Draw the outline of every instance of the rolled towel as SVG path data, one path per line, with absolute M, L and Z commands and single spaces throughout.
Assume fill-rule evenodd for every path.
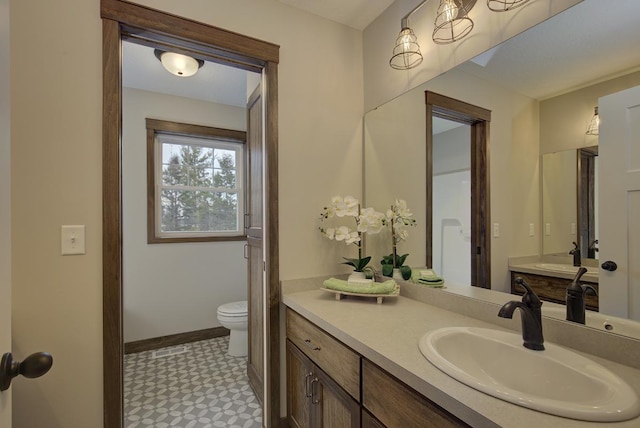
M 381 283 L 373 282 L 370 287 L 352 286 L 346 281 L 333 278 L 329 278 L 323 282 L 323 286 L 328 289 L 353 293 L 372 294 L 387 294 L 393 292 L 397 286 L 395 280 L 391 279 Z
M 421 269 L 419 270 L 414 270 L 412 273 L 412 280 L 415 284 L 427 286 L 437 288 L 442 287 L 444 283 L 444 279 L 436 274 L 433 270 L 429 269 Z

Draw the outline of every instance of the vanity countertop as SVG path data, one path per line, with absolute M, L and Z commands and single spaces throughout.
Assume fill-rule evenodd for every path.
M 370 299 L 351 299 L 335 300 L 335 295 L 319 290 L 284 293 L 282 302 L 369 360 L 378 365 L 431 400 L 474 427 L 514 427 L 533 426 L 562 428 L 606 425 L 597 423 L 574 420 L 541 413 L 500 400 L 480 392 L 453 379 L 431 364 L 419 351 L 418 341 L 428 331 L 444 327 L 457 326 L 472 326 L 502 329 L 501 327 L 402 296 L 386 299 L 381 305 Z M 640 370 L 609 361 L 595 356 L 581 353 L 611 370 L 629 383 L 640 396 Z M 640 417 L 629 421 L 605 424 L 611 427 L 639 427 Z
M 575 273 L 571 272 L 563 272 L 555 270 L 541 268 L 540 265 L 553 265 L 549 263 L 539 262 L 531 262 L 529 263 L 515 263 L 509 265 L 509 270 L 513 272 L 519 272 L 545 276 L 566 279 L 569 281 L 575 277 Z M 582 277 L 582 281 L 584 282 L 599 283 L 598 267 L 586 266 L 587 272 Z M 573 265 L 565 265 L 569 267 Z

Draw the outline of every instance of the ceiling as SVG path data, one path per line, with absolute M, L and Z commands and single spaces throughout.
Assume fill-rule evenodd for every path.
M 488 80 L 496 81 L 535 99 L 543 99 L 602 80 L 621 70 L 631 71 L 640 64 L 640 50 L 637 45 L 640 40 L 640 0 L 585 0 L 570 9 L 569 13 L 562 13 L 527 31 L 524 37 L 515 37 L 508 41 L 462 65 L 463 70 Z M 175 77 L 163 70 L 152 49 L 129 43 L 124 43 L 123 84 L 127 86 L 237 106 L 244 106 L 246 98 L 247 72 L 238 69 L 207 62 L 195 76 L 188 78 Z M 358 29 L 363 29 L 391 4 L 393 0 L 278 0 L 283 3 Z M 484 7 L 484 2 L 478 2 L 475 7 Z
M 393 0 L 278 0 L 283 3 L 305 11 L 318 16 L 326 18 L 362 31 L 389 6 L 395 1 Z

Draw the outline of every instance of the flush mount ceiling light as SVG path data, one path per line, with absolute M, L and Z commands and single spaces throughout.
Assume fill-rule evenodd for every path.
M 497 12 L 503 12 L 511 10 L 519 7 L 527 3 L 530 0 L 487 0 L 487 5 L 490 10 Z
M 599 135 L 599 123 L 600 123 L 598 111 L 598 106 L 594 107 L 594 114 L 591 119 L 589 123 L 587 128 L 586 135 Z
M 448 44 L 459 40 L 468 35 L 473 28 L 474 22 L 469 18 L 468 14 L 475 4 L 477 0 L 440 0 L 440 4 L 437 10 L 435 22 L 435 28 L 432 36 L 433 40 L 436 44 Z
M 188 56 L 172 52 L 163 51 L 155 48 L 154 53 L 166 70 L 175 75 L 181 77 L 186 77 L 193 76 L 204 63 L 204 61 Z

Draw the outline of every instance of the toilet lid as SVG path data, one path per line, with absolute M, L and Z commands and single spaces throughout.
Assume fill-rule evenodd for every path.
M 230 316 L 247 316 L 248 310 L 247 301 L 238 301 L 236 302 L 232 302 L 224 304 L 218 307 L 218 313 Z

